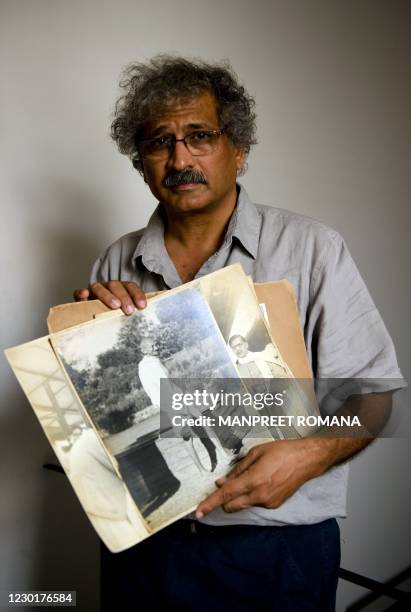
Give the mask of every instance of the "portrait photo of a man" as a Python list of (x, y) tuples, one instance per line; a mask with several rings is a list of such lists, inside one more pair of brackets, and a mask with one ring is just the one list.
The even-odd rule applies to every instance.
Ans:
[(230, 336), (229, 345), (236, 356), (237, 367), (240, 373), (243, 378), (279, 378), (288, 376), (287, 367), (272, 344), (267, 345), (262, 351), (250, 351), (248, 347), (248, 343), (245, 337), (240, 334)]

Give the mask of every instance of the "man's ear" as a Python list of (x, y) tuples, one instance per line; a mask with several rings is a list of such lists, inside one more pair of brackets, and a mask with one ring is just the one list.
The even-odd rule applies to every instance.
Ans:
[(147, 185), (147, 180), (144, 166), (144, 162), (142, 162), (142, 166), (141, 173), (144, 181)]
[(236, 158), (237, 174), (240, 175), (245, 171), (246, 165), (246, 155), (244, 147), (238, 147), (236, 153)]
[[(135, 169), (141, 174), (143, 178), (145, 183), (147, 183), (146, 176), (144, 168), (144, 163), (136, 160), (132, 158), (132, 164)], [(139, 166), (141, 165), (142, 167)]]

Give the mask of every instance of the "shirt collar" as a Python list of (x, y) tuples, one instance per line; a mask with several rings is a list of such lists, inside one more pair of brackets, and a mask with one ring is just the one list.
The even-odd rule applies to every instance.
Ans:
[(141, 257), (144, 265), (149, 269), (157, 262), (162, 260), (166, 251), (164, 241), (164, 224), (161, 211), (161, 206), (159, 203), (151, 216), (133, 255), (133, 261), (139, 257)]
[[(233, 242), (233, 238), (236, 238), (247, 252), (255, 259), (257, 258), (260, 232), (262, 220), (261, 216), (255, 205), (251, 201), (243, 186), (239, 185), (239, 192), (236, 207), (231, 217), (226, 233), (223, 244), (229, 246)], [(143, 263), (147, 268), (152, 270), (155, 265), (169, 257), (164, 244), (164, 223), (161, 210), (161, 206), (159, 203), (152, 215), (136, 248), (133, 257), (133, 262), (136, 258), (141, 257)]]
[(250, 199), (244, 187), (238, 185), (240, 189), (237, 201), (237, 205), (233, 213), (229, 223), (224, 241), (225, 244), (231, 244), (234, 236), (255, 260), (257, 258), (262, 218), (256, 207)]

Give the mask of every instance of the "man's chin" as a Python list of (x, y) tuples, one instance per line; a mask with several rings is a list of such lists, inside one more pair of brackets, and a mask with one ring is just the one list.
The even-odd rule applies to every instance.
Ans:
[(192, 189), (188, 186), (184, 186), (187, 188), (182, 188), (183, 186), (179, 186), (179, 188), (174, 187), (169, 189), (167, 194), (162, 200), (162, 204), (167, 208), (182, 212), (186, 212), (198, 210), (201, 210), (208, 207), (210, 203), (208, 198), (206, 197), (206, 193), (203, 185), (195, 184)]

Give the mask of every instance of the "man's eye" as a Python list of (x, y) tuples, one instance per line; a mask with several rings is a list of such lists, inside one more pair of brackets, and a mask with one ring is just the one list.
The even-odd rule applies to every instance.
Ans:
[(213, 133), (208, 131), (197, 131), (199, 132), (195, 132), (190, 135), (190, 140), (193, 142), (206, 142), (212, 139), (213, 137)]
[(166, 147), (169, 145), (170, 141), (170, 137), (164, 136), (160, 136), (160, 137), (152, 139), (150, 142), (151, 148), (156, 149)]

